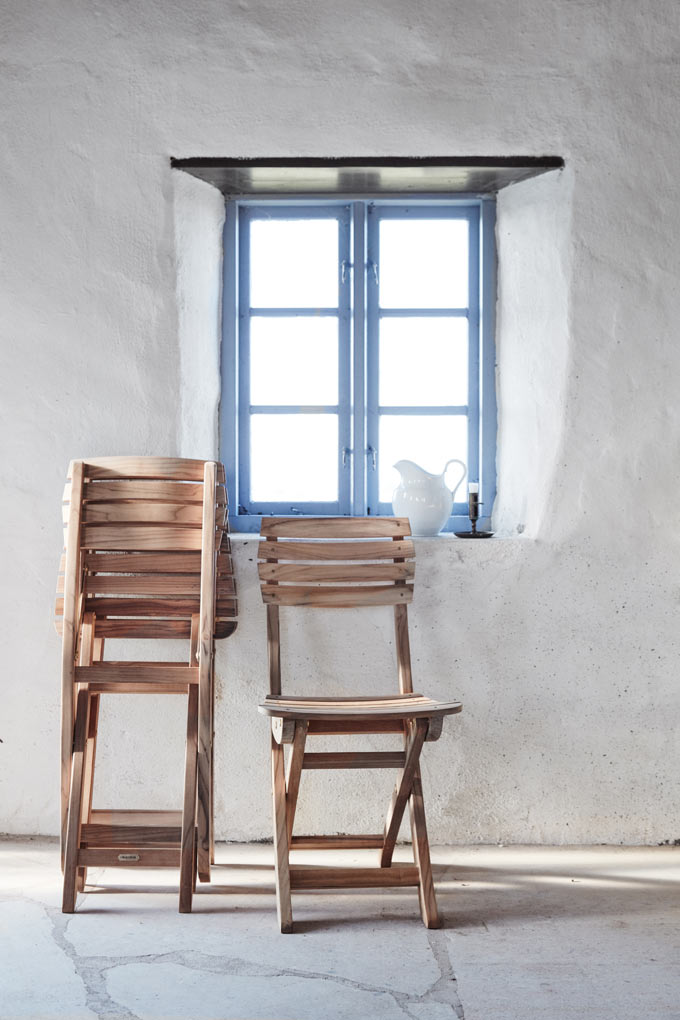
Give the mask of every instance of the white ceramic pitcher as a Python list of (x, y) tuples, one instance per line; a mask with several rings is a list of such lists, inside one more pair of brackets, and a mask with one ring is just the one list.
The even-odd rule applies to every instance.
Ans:
[[(396, 516), (409, 518), (412, 534), (417, 537), (432, 536), (437, 535), (450, 516), (456, 491), (465, 478), (467, 471), (466, 465), (458, 459), (452, 459), (447, 462), (441, 474), (433, 474), (426, 471), (410, 460), (400, 460), (393, 466), (401, 473), (401, 480), (393, 494), (393, 511)], [(461, 465), (462, 473), (454, 488), (450, 490), (444, 481), (447, 469), (453, 463)]]

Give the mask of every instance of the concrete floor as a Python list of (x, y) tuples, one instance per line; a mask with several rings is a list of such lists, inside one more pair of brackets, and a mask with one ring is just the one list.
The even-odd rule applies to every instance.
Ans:
[[(61, 915), (58, 847), (53, 840), (36, 838), (0, 840), (0, 1018), (66, 1018), (232, 1020), (339, 1020), (363, 1018), (374, 1020), (535, 1020), (646, 1020), (680, 1017), (680, 849), (671, 848), (435, 848), (435, 878), (445, 927), (430, 933), (420, 924), (415, 890), (364, 890), (351, 893), (296, 894), (292, 900), (298, 933), (282, 937), (276, 930), (271, 846), (220, 845), (211, 887), (198, 888), (193, 915), (178, 915), (174, 872), (91, 872), (92, 892), (80, 898), (76, 915)], [(315, 859), (301, 852), (300, 863)]]

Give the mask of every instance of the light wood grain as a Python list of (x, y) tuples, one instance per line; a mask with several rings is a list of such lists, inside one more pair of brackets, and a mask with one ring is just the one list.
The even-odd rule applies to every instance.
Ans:
[(344, 835), (304, 835), (292, 836), (290, 850), (325, 850), (354, 849), (382, 849), (384, 835), (380, 834)]
[(336, 541), (330, 539), (322, 541), (286, 541), (276, 542), (269, 540), (260, 542), (257, 549), (259, 560), (298, 561), (307, 562), (312, 561), (325, 562), (362, 561), (366, 562), (386, 560), (393, 561), (398, 558), (413, 559), (415, 555), (415, 548), (412, 540), (394, 541), (375, 540), (361, 541)]
[(61, 852), (62, 868), (64, 864), (68, 806), (70, 791), (71, 758), (73, 741), (74, 697), (74, 676), (76, 649), (80, 621), (78, 615), (80, 580), (80, 504), (83, 482), (83, 462), (76, 461), (71, 463), (69, 473), (72, 480), (74, 499), (70, 507), (64, 563), (65, 590), (62, 609), (61, 713)]
[(140, 526), (118, 524), (120, 525), (84, 525), (82, 529), (81, 547), (92, 550), (131, 551), (159, 551), (171, 549), (175, 552), (185, 550), (201, 550), (201, 530), (196, 528), (172, 527), (158, 525)]
[(389, 751), (387, 752), (309, 752), (304, 755), (302, 763), (303, 769), (323, 770), (346, 769), (365, 769), (400, 768), (404, 766), (405, 760), (405, 754), (401, 751)]
[(391, 581), (409, 579), (414, 576), (415, 568), (412, 563), (394, 564), (345, 564), (329, 565), (278, 563), (259, 563), (258, 568), (259, 577), (263, 580), (305, 584), (309, 583), (330, 584), (343, 584)]
[(307, 724), (304, 720), (296, 723), (290, 756), (289, 758), (286, 779), (286, 806), (288, 839), (289, 845), (293, 829), (300, 784), (301, 772), (304, 763), (307, 731)]
[(274, 840), (277, 910), (280, 932), (285, 933), (292, 932), (293, 919), (292, 917), (287, 815), (285, 774), (283, 745), (279, 743), (271, 736), (272, 788), (274, 823)]
[(261, 589), (263, 602), (287, 606), (307, 606), (331, 608), (354, 608), (365, 606), (393, 605), (397, 603), (409, 603), (413, 597), (413, 588), (409, 584), (402, 587), (392, 586), (313, 587), (293, 586), (277, 586), (266, 584)]
[(413, 725), (406, 741), (405, 752), (405, 761), (396, 784), (385, 824), (384, 841), (380, 864), (383, 869), (390, 866), (404, 811), (411, 793), (412, 784), (418, 768), (419, 759), (423, 744), (427, 725), (426, 721), (421, 719), (416, 721)]
[(400, 536), (405, 538), (411, 534), (408, 518), (378, 517), (361, 518), (339, 517), (335, 518), (291, 517), (263, 517), (260, 534), (264, 537), (317, 538), (324, 538), (331, 535), (336, 538), (374, 538)]
[(419, 876), (417, 867), (413, 865), (399, 865), (384, 869), (349, 867), (333, 867), (294, 865), (290, 867), (290, 882), (292, 890), (321, 889), (367, 888), (380, 887), (418, 886)]
[(148, 479), (190, 481), (199, 482), (203, 480), (204, 467), (205, 461), (196, 460), (156, 457), (139, 457), (131, 456), (123, 457), (114, 456), (108, 457), (85, 458), (87, 479)]
[(130, 502), (108, 503), (104, 502), (86, 503), (83, 508), (83, 522), (87, 524), (128, 523), (146, 524), (153, 523), (191, 526), (200, 528), (202, 515), (202, 505), (167, 502), (155, 502), (136, 500)]
[(212, 821), (210, 800), (212, 745), (212, 695), (215, 619), (217, 604), (224, 613), (226, 601), (216, 602), (216, 582), (215, 503), (214, 496), (217, 477), (217, 465), (213, 462), (206, 462), (204, 469), (204, 497), (202, 523), (201, 571), (198, 656), (199, 666), (198, 751), (197, 863), (198, 875), (202, 882), (210, 881), (210, 861)]

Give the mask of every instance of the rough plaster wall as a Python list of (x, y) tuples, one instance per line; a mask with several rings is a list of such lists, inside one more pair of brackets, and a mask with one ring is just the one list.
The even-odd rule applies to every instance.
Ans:
[[(577, 0), (394, 3), (266, 2), (85, 2), (13, 4), (0, 4), (1, 358), (4, 499), (2, 616), (5, 626), (0, 820), (7, 831), (56, 832), (59, 648), (50, 623), (53, 581), (60, 542), (58, 501), (68, 458), (92, 452), (213, 453), (215, 380), (206, 380), (204, 415), (188, 413), (196, 388), (185, 372), (196, 308), (181, 310), (189, 279), (179, 267), (175, 229), (193, 245), (201, 223), (213, 252), (220, 214), (202, 189), (193, 226), (167, 161), (171, 155), (561, 154), (570, 175), (502, 197), (499, 220), (500, 252), (524, 252), (518, 231), (556, 231), (530, 302), (531, 280), (520, 266), (501, 267), (499, 377), (522, 380), (516, 361), (529, 343), (534, 363), (523, 416), (503, 380), (500, 413), (532, 442), (531, 459), (510, 438), (501, 447), (499, 521), (507, 534), (524, 522), (525, 535), (471, 546), (445, 539), (419, 542), (418, 593), (412, 616), (416, 678), (436, 695), (461, 695), (466, 711), (426, 753), (425, 776), (433, 837), (447, 840), (654, 841), (678, 836), (677, 760), (680, 707), (675, 679), (679, 603), (677, 346), (680, 207), (676, 178), (679, 14), (676, 4)], [(262, 618), (249, 542), (236, 545), (245, 616), (240, 631), (219, 649), (218, 829), (230, 838), (269, 834), (265, 730), (251, 707), (265, 686)], [(131, 708), (118, 708), (103, 742), (107, 767), (114, 765), (112, 728), (129, 752), (122, 778), (105, 783), (108, 804), (145, 801), (141, 773), (149, 768), (159, 800), (173, 801), (182, 713), (168, 704), (148, 710), (155, 728), (150, 742), (138, 740)], [(389, 630), (377, 617), (360, 640), (349, 616), (330, 655), (306, 621), (292, 635), (295, 667), (313, 674), (343, 665), (349, 645), (364, 676), (375, 648), (387, 665)], [(383, 792), (360, 776), (353, 812), (330, 809), (324, 777), (309, 780), (300, 826), (373, 830)], [(195, 249), (185, 263), (207, 301), (200, 357), (215, 365), (208, 322), (214, 315), (215, 280)], [(556, 407), (537, 384), (555, 374)]]

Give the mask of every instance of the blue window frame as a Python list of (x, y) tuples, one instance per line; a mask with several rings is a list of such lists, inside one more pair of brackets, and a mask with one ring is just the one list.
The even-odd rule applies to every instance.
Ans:
[[(363, 515), (392, 513), (391, 492), (399, 480), (391, 465), (398, 459), (412, 459), (431, 471), (441, 471), (446, 460), (457, 456), (468, 465), (468, 481), (478, 481), (485, 512), (479, 527), (486, 527), (495, 495), (495, 451), (496, 429), (494, 328), (495, 281), (495, 202), (489, 198), (335, 201), (297, 200), (228, 202), (226, 216), (220, 440), (232, 501), (232, 525), (236, 530), (257, 531), (261, 514)], [(446, 530), (464, 530), (468, 527), (466, 486), (460, 486)]]

